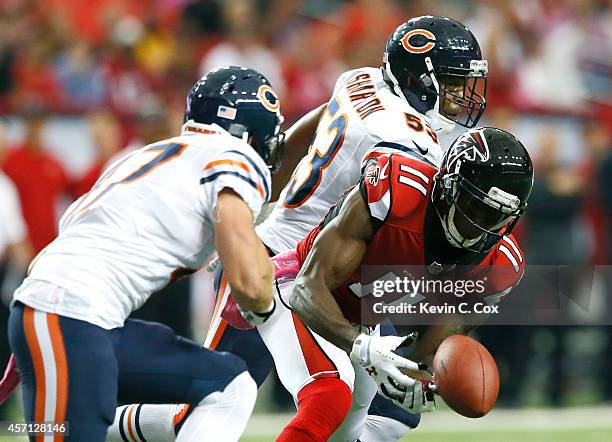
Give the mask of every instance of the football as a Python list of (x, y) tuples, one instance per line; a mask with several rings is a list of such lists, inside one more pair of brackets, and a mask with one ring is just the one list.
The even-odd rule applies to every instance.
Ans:
[(444, 340), (435, 354), (433, 366), (433, 371), (435, 387), (438, 393), (453, 410), (466, 417), (475, 418), (484, 416), (492, 409), (496, 402), (499, 390), (499, 372), (495, 361), (487, 349), (475, 339), (460, 335), (453, 335)]

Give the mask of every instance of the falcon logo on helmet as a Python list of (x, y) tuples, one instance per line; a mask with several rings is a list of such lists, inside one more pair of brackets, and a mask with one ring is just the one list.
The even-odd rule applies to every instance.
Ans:
[(456, 141), (452, 147), (453, 151), (449, 153), (449, 166), (453, 164), (458, 158), (464, 158), (470, 161), (474, 161), (478, 160), (485, 162), (489, 160), (490, 156), (489, 148), (481, 129), (472, 129), (461, 135)]
[[(436, 38), (434, 34), (424, 29), (415, 29), (405, 34), (406, 35), (401, 39), (401, 43), (405, 50), (411, 53), (424, 53), (429, 51), (435, 47), (436, 42)], [(419, 45), (415, 45), (409, 42), (411, 39)]]

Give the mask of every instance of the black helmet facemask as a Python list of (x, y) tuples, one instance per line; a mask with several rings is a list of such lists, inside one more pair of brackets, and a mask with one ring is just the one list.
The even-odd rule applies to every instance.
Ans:
[(525, 210), (526, 206), (522, 206), (519, 198), (495, 186), (485, 193), (459, 174), (452, 174), (436, 180), (436, 187), (434, 205), (442, 224), (446, 238), (453, 246), (467, 249), (476, 252), (488, 251), (505, 235), (510, 233), (518, 220)]

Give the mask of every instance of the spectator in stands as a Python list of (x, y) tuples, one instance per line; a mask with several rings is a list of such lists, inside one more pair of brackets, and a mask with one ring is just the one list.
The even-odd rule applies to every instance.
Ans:
[(25, 138), (22, 144), (11, 150), (7, 154), (2, 168), (15, 184), (17, 188), (30, 240), (36, 254), (57, 236), (57, 224), (58, 216), (55, 205), (62, 194), (68, 190), (69, 183), (63, 167), (45, 148), (43, 144), (42, 132), (45, 124), (45, 117), (41, 111), (31, 111), (24, 117), (25, 131)]
[(342, 31), (332, 24), (320, 22), (322, 23), (313, 23), (295, 32), (288, 40), (284, 63), (284, 74), (287, 87), (282, 103), (284, 116), (290, 121), (295, 120), (327, 100), (339, 75), (348, 69), (339, 55), (342, 48)]
[(154, 18), (150, 18), (145, 24), (142, 37), (135, 43), (135, 54), (139, 63), (147, 73), (155, 77), (163, 75), (170, 67), (173, 62), (176, 55), (176, 49), (173, 34), (162, 28)]
[(41, 34), (39, 29), (32, 31), (27, 28), (26, 33), (32, 32), (32, 38), (19, 42), (15, 54), (16, 58), (14, 64), (13, 77), (14, 81), (13, 106), (17, 109), (43, 107), (48, 110), (56, 110), (61, 109), (61, 100), (58, 82), (50, 60), (59, 42), (55, 41), (48, 35)]
[(201, 74), (219, 66), (230, 65), (247, 66), (257, 70), (266, 76), (280, 96), (284, 96), (284, 83), (280, 61), (272, 50), (264, 46), (261, 40), (261, 36), (258, 32), (258, 24), (261, 18), (258, 13), (254, 0), (236, 0), (223, 3), (223, 16), (228, 36), (221, 42), (210, 50), (201, 60), (199, 70)]
[(114, 112), (127, 117), (133, 116), (136, 112), (138, 107), (142, 101), (142, 97), (151, 93), (151, 83), (143, 68), (138, 63), (133, 46), (117, 44), (110, 44), (106, 49), (106, 56), (104, 62), (105, 66), (106, 80), (109, 90), (109, 98), (111, 107)]
[(579, 264), (585, 261), (585, 250), (578, 246), (574, 233), (576, 229), (576, 222), (581, 209), (581, 192), (584, 184), (581, 178), (573, 168), (563, 166), (559, 159), (559, 140), (554, 127), (545, 127), (541, 133), (537, 153), (536, 168), (538, 176), (529, 201), (529, 212), (526, 218), (527, 224), (525, 239), (527, 259), (531, 264), (556, 265), (565, 264)]
[(111, 158), (119, 153), (124, 145), (122, 131), (118, 120), (114, 114), (104, 111), (95, 111), (88, 114), (88, 121), (97, 155), (95, 161), (89, 168), (72, 186), (72, 191), (75, 197), (80, 196), (89, 191), (101, 174), (103, 170)]
[(91, 47), (83, 40), (75, 42), (70, 46), (55, 59), (54, 68), (56, 76), (65, 108), (70, 110), (79, 111), (103, 105), (107, 95), (107, 89), (103, 69)]

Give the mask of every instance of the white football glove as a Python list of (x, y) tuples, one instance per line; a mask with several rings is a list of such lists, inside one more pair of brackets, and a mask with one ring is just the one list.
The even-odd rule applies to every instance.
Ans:
[(412, 378), (402, 373), (399, 369), (404, 368), (416, 371), (426, 370), (426, 366), (407, 359), (393, 352), (396, 348), (405, 343), (414, 342), (415, 336), (402, 337), (394, 336), (371, 336), (361, 333), (354, 342), (350, 356), (352, 361), (362, 366), (369, 375), (373, 377), (380, 394), (389, 399), (402, 408), (415, 413), (435, 410), (435, 401), (428, 400), (430, 395), (433, 400), (433, 394), (427, 390), (424, 393), (421, 381)]
[(275, 309), (276, 303), (274, 299), (273, 300), (269, 307), (265, 310), (261, 312), (254, 312), (247, 310), (243, 308), (238, 304), (238, 309), (243, 318), (251, 325), (254, 327), (261, 325), (268, 320), (273, 313)]
[(396, 398), (392, 398), (392, 401), (398, 406), (414, 414), (417, 413), (430, 412), (435, 411), (436, 407), (434, 392), (425, 385), (421, 381), (417, 380), (412, 388), (408, 388), (402, 397)]

